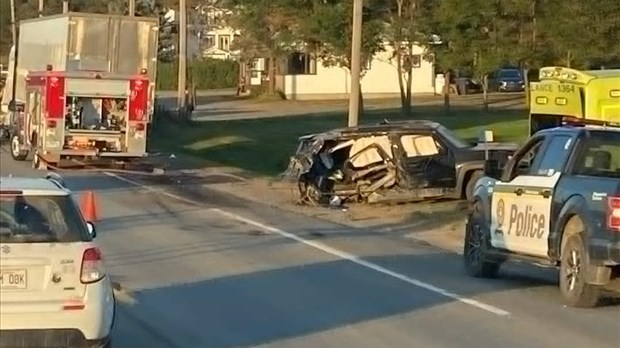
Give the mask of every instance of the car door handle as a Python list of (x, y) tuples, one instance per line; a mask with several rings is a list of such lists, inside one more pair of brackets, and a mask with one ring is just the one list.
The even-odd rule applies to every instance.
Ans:
[(544, 198), (548, 198), (551, 197), (551, 190), (547, 189), (543, 189), (545, 190), (541, 190), (540, 193)]
[(521, 187), (517, 188), (514, 191), (514, 192), (517, 196), (521, 196), (522, 195), (524, 191), (523, 188), (519, 188)]

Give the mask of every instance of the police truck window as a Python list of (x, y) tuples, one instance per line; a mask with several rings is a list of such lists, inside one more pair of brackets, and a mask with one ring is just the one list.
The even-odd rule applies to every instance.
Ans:
[(571, 136), (562, 136), (556, 135), (551, 140), (548, 147), (543, 155), (538, 171), (537, 170), (538, 175), (545, 175), (550, 176), (561, 170), (570, 150)]

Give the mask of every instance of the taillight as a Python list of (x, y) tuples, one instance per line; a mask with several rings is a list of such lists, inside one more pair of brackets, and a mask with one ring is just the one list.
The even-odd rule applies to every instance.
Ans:
[(84, 251), (82, 262), (81, 273), (81, 282), (85, 284), (92, 283), (96, 282), (102, 279), (105, 275), (105, 271), (103, 265), (103, 261), (101, 253), (98, 248), (90, 248)]
[(50, 128), (56, 128), (57, 124), (58, 123), (54, 120), (48, 120), (47, 123), (47, 127)]
[(620, 197), (616, 196), (617, 197), (608, 197), (607, 221), (607, 227), (611, 230), (620, 232)]

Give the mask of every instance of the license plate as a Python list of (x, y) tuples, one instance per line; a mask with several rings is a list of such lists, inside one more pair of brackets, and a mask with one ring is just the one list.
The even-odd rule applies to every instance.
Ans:
[(0, 273), (0, 289), (27, 289), (27, 274), (26, 270), (2, 270)]

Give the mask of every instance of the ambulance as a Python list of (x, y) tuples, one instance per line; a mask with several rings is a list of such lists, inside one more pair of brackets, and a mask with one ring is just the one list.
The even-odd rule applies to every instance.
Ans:
[(529, 136), (541, 130), (568, 124), (579, 124), (620, 126), (620, 69), (581, 71), (564, 67), (552, 67), (540, 68), (539, 81), (530, 83), (530, 119)]

